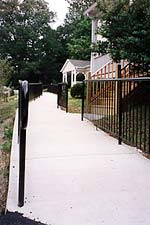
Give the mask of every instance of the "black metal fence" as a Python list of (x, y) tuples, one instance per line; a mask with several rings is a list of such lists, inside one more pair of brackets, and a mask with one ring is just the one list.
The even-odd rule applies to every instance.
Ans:
[(93, 122), (96, 127), (101, 129), (118, 138), (119, 144), (123, 141), (142, 150), (146, 153), (150, 153), (150, 78), (146, 77), (138, 77), (136, 78), (126, 78), (110, 79), (92, 80), (86, 81), (87, 89), (87, 93), (86, 100), (82, 105), (82, 116)]
[(28, 81), (20, 81), (19, 91), (18, 106), (18, 133), (19, 153), (19, 180), (18, 199), (18, 206), (21, 207), (24, 205), (24, 192), (25, 174), (25, 164), (26, 144), (26, 130), (28, 122), (28, 109), (29, 101), (38, 97), (42, 94), (42, 84), (29, 84)]
[(46, 88), (48, 92), (56, 94), (58, 93), (58, 84), (49, 84), (44, 86), (46, 87)]
[(47, 85), (45, 86), (48, 92), (52, 93), (57, 94), (57, 107), (61, 107), (61, 108), (66, 110), (67, 113), (68, 111), (68, 87), (67, 83), (59, 83), (57, 84), (53, 84)]
[(65, 83), (59, 83), (58, 86), (58, 93), (57, 104), (58, 108), (60, 105), (60, 107), (65, 109), (67, 113), (68, 111), (68, 85)]
[(42, 96), (42, 92), (43, 86), (42, 88), (42, 83), (29, 83), (29, 100), (32, 100), (38, 98), (41, 94)]

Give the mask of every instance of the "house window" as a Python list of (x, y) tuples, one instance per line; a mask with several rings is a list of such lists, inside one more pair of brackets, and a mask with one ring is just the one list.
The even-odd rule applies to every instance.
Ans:
[(81, 82), (81, 81), (85, 80), (85, 75), (83, 73), (79, 73), (76, 78), (76, 80)]

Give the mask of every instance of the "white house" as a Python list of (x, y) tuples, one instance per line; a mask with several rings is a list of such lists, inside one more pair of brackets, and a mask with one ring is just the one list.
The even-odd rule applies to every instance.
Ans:
[[(67, 59), (65, 63), (60, 72), (62, 72), (63, 76), (63, 77), (62, 81), (68, 83), (69, 87), (72, 87), (78, 80), (78, 75), (82, 73), (83, 74), (84, 74), (86, 80), (90, 78), (91, 79), (113, 78), (117, 78), (117, 65), (111, 58), (108, 54), (104, 55), (99, 54), (95, 52), (91, 52), (91, 61), (77, 60), (71, 59)], [(97, 30), (101, 25), (101, 21), (97, 18), (99, 13), (97, 7), (97, 3), (94, 3), (93, 5), (86, 10), (84, 14), (92, 19), (92, 30), (91, 43), (96, 43), (100, 40), (104, 40), (104, 39), (101, 35), (97, 34)], [(121, 62), (122, 67), (124, 67), (127, 63), (128, 62), (122, 61)]]
[(81, 60), (67, 59), (60, 72), (64, 75), (63, 76), (62, 80), (63, 82), (67, 82), (69, 87), (71, 87), (79, 81), (80, 81), (81, 77), (84, 78), (81, 80), (85, 79), (88, 79), (88, 74), (90, 70), (90, 61)]
[[(115, 78), (117, 73), (117, 64), (113, 62), (113, 61), (109, 55), (101, 55), (95, 52), (92, 52), (91, 55), (91, 62), (90, 67), (91, 77), (92, 79), (111, 78)], [(97, 17), (98, 14), (97, 3), (94, 3), (93, 5), (86, 10), (84, 14), (92, 19), (92, 33), (91, 42), (93, 43), (97, 43), (97, 41), (101, 40), (105, 40), (104, 39), (101, 35), (97, 34), (97, 31), (100, 26), (101, 26), (101, 22)], [(123, 67), (126, 63), (124, 61), (121, 62), (121, 63)]]

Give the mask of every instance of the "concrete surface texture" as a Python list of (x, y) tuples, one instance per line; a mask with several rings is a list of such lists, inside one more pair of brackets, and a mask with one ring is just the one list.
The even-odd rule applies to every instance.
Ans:
[(10, 170), (10, 180), (7, 207), (8, 211), (16, 211), (22, 213), (26, 217), (40, 221), (49, 225), (130, 225), (150, 225), (150, 161), (142, 156), (136, 149), (125, 145), (118, 145), (118, 141), (101, 131), (97, 131), (91, 123), (86, 120), (81, 122), (79, 114), (67, 114), (56, 107), (56, 96), (45, 92), (42, 97), (30, 103), (29, 116), (29, 121), (27, 133), (26, 169), (25, 192), (25, 204), (23, 208), (17, 208), (18, 170), (18, 156), (17, 133), (17, 117), (15, 122)]

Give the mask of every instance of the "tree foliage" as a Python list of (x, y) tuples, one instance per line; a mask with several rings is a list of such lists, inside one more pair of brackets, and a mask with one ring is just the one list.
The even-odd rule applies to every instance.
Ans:
[(5, 59), (0, 59), (0, 86), (2, 86), (6, 85), (10, 78), (13, 72), (13, 68), (9, 62)]
[(55, 13), (49, 10), (48, 6), (45, 0), (1, 0), (0, 7), (0, 57), (8, 59), (14, 67), (14, 74), (9, 79), (9, 83), (17, 84), (19, 79), (26, 79), (30, 82), (35, 82), (42, 81), (43, 83), (56, 82), (61, 81), (61, 77), (60, 70), (62, 66), (67, 58), (86, 59), (90, 59), (91, 29), (91, 21), (87, 18), (83, 16), (83, 12), (93, 3), (93, 0), (67, 0), (69, 3), (69, 11), (67, 15), (63, 26), (58, 27), (57, 31), (52, 29), (50, 25), (55, 19)]
[(91, 41), (91, 22), (89, 19), (85, 18), (78, 20), (75, 22), (76, 26), (75, 27), (72, 31), (72, 36), (68, 43), (67, 44), (68, 49), (70, 56), (76, 59), (82, 59), (86, 60), (90, 58), (91, 48), (90, 49)]
[(56, 31), (52, 30), (49, 24), (54, 21), (55, 13), (49, 10), (47, 3), (43, 0), (25, 0), (21, 1), (17, 0), (2, 0), (0, 4), (0, 56), (4, 58), (11, 60), (15, 68), (16, 76), (12, 78), (13, 82), (19, 79), (27, 79), (30, 81), (36, 82), (40, 80), (44, 80), (43, 78), (45, 75), (46, 80), (49, 81), (55, 78), (57, 68), (57, 58), (59, 54), (59, 47), (60, 45), (56, 38)]
[(99, 15), (102, 25), (99, 30), (99, 32), (106, 40), (98, 43), (98, 51), (102, 53), (109, 53), (115, 61), (119, 61), (124, 58), (130, 62), (135, 62), (139, 63), (143, 62), (148, 63), (150, 62), (150, 53), (149, 49), (150, 37), (150, 0), (133, 0), (132, 3), (128, 0), (117, 0), (113, 1), (109, 0), (100, 0), (98, 6), (100, 12)]
[(69, 4), (69, 11), (66, 17), (66, 20), (72, 22), (77, 19), (79, 20), (79, 19), (83, 18), (83, 15), (84, 13), (89, 7), (90, 6), (96, 1), (94, 0), (66, 0)]
[(61, 39), (65, 47), (65, 53), (69, 58), (82, 59), (89, 59), (91, 50), (90, 48), (91, 42), (91, 20), (83, 15), (85, 10), (93, 3), (93, 0), (86, 0), (88, 1), (82, 0), (66, 0), (69, 4), (69, 11), (67, 15), (66, 16), (64, 25), (58, 28), (59, 33), (61, 29), (62, 32)]

